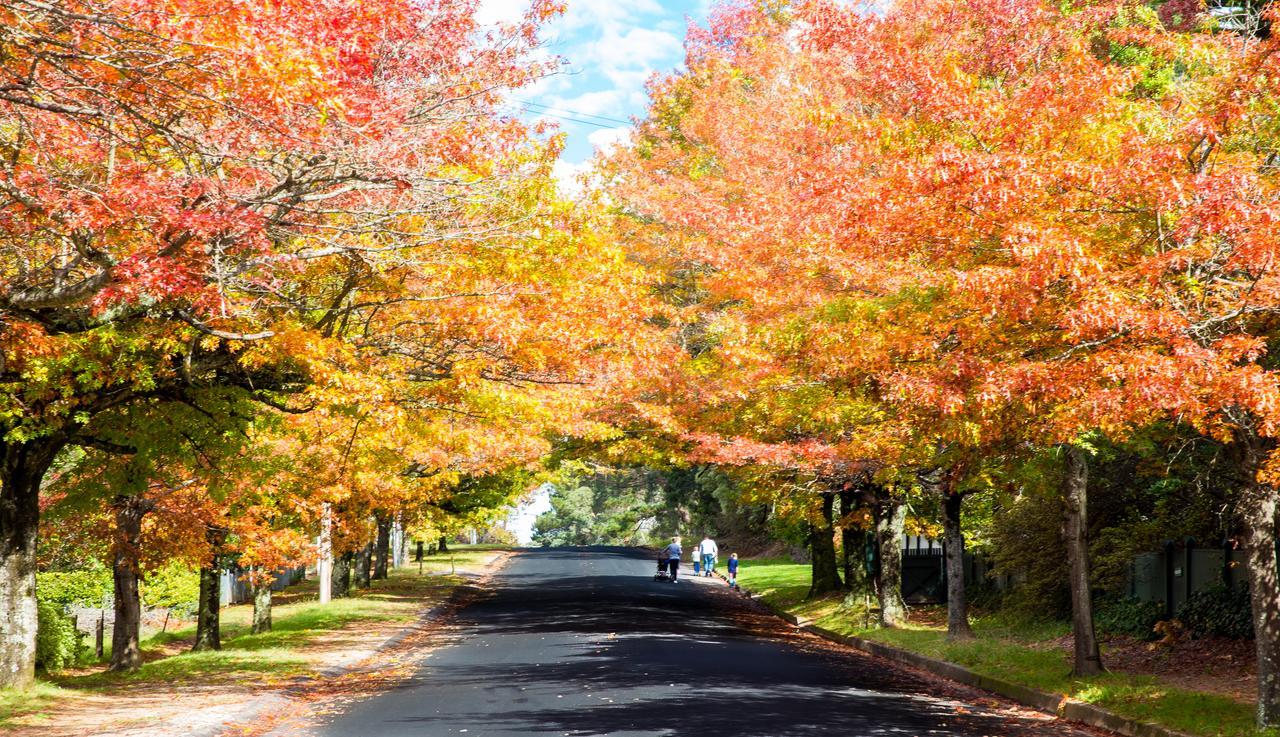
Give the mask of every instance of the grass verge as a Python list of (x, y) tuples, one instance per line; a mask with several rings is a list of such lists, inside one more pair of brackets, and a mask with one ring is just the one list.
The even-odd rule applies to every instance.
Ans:
[(113, 693), (126, 688), (158, 686), (178, 688), (230, 684), (250, 688), (268, 687), (315, 671), (317, 664), (308, 649), (323, 639), (331, 647), (341, 648), (345, 632), (358, 625), (382, 622), (412, 622), (425, 605), (445, 600), (464, 579), (455, 573), (460, 570), (480, 570), (501, 546), (461, 546), (451, 553), (427, 557), (421, 564), (409, 562), (350, 598), (336, 599), (323, 606), (317, 601), (318, 583), (312, 579), (276, 595), (271, 633), (250, 634), (252, 605), (227, 606), (220, 615), (223, 650), (194, 653), (186, 649), (196, 634), (193, 625), (146, 635), (142, 643), (144, 663), (135, 673), (114, 673), (105, 671), (102, 664), (42, 676), (34, 688), (22, 691), (0, 689), (0, 729), (14, 725), (17, 719), (28, 725), (37, 723), (47, 711), (87, 693)]
[(977, 639), (970, 642), (948, 643), (943, 626), (911, 623), (899, 629), (869, 628), (863, 607), (833, 597), (805, 600), (811, 580), (809, 566), (785, 560), (743, 561), (738, 582), (773, 607), (837, 632), (877, 641), (926, 656), (955, 663), (980, 674), (1092, 704), (1123, 716), (1203, 737), (1280, 737), (1280, 730), (1257, 731), (1253, 723), (1253, 705), (1216, 694), (1187, 690), (1161, 681), (1159, 677), (1111, 672), (1097, 677), (1079, 678), (1072, 676), (1065, 652), (1049, 642), (1070, 632), (1067, 623), (1022, 621), (995, 614), (974, 613), (971, 618)]

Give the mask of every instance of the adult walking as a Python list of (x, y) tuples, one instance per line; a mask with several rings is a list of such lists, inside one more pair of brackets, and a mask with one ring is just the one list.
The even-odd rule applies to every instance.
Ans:
[(678, 572), (680, 560), (683, 552), (681, 544), (681, 538), (677, 536), (672, 538), (671, 543), (664, 549), (663, 553), (666, 557), (667, 563), (669, 570), (671, 582), (678, 582)]
[(714, 570), (716, 559), (718, 555), (718, 548), (714, 540), (707, 536), (699, 543), (698, 549), (702, 559), (703, 575), (707, 577), (711, 576)]

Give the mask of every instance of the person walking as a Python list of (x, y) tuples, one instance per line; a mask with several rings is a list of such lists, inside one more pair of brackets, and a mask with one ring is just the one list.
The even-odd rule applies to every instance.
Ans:
[(729, 583), (731, 588), (737, 588), (737, 584), (736, 580), (739, 567), (739, 561), (737, 553), (732, 553), (727, 564)]
[(678, 581), (678, 573), (679, 565), (683, 552), (681, 544), (681, 537), (675, 536), (670, 544), (665, 548), (663, 553), (666, 557), (669, 569), (671, 581), (674, 583)]
[(701, 554), (699, 545), (694, 547), (696, 548), (691, 549), (691, 560), (693, 571), (695, 576), (699, 575), (701, 562)]
[(702, 540), (698, 547), (702, 560), (703, 575), (709, 577), (711, 576), (714, 570), (716, 559), (718, 555), (718, 547), (714, 541), (708, 536)]

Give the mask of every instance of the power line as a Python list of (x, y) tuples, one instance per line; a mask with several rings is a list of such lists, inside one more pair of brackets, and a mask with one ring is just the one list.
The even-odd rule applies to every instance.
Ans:
[(615, 129), (617, 126), (597, 122), (589, 120), (584, 120), (534, 109), (522, 106), (522, 111), (541, 116), (550, 117), (569, 122), (592, 126), (603, 129)]
[(631, 121), (622, 120), (617, 118), (579, 112), (550, 106), (539, 103), (528, 101), (519, 101), (524, 105), (538, 108), (555, 113), (570, 115), (581, 118), (591, 118), (595, 119), (623, 125), (632, 125)]

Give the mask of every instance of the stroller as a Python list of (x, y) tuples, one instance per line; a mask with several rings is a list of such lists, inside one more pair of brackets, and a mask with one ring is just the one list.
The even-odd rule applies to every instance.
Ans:
[(668, 571), (667, 560), (659, 557), (657, 564), (657, 570), (653, 579), (654, 581), (667, 582), (671, 581)]

